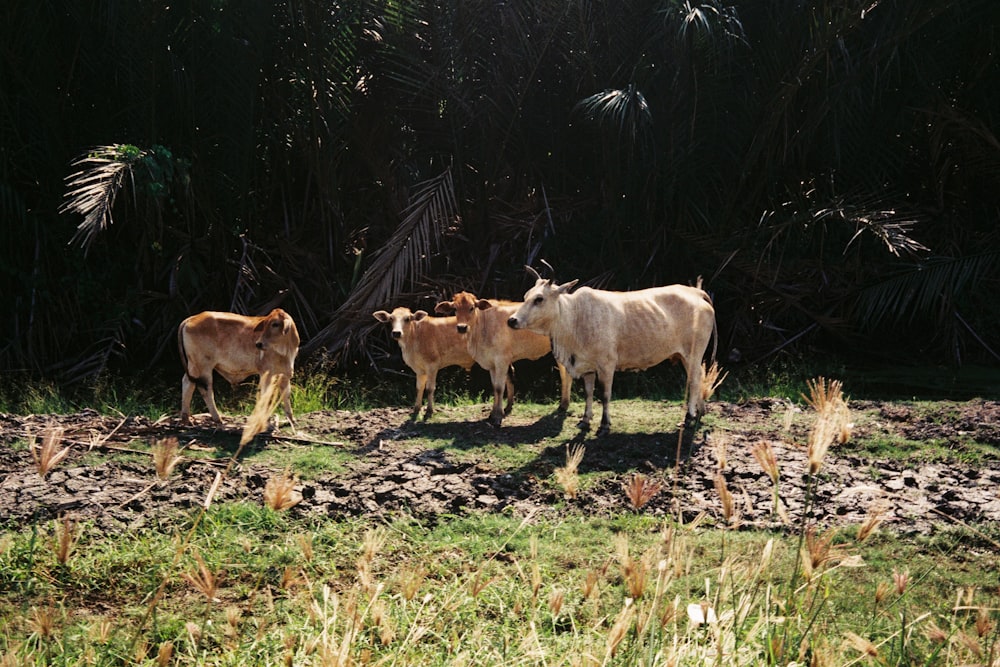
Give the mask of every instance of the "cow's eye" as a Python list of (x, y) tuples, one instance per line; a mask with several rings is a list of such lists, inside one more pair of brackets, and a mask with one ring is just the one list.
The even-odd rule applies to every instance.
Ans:
[(540, 305), (543, 301), (543, 297), (541, 296), (536, 296), (533, 301), (534, 305)]
[(276, 328), (275, 329), (280, 327), (280, 323), (278, 322), (273, 322), (271, 325), (272, 328)]

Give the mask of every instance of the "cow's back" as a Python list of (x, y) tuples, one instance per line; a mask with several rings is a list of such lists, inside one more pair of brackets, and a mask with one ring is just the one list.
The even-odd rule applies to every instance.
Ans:
[(574, 356), (568, 367), (576, 366), (578, 372), (586, 372), (601, 364), (612, 363), (619, 370), (644, 369), (682, 354), (691, 347), (692, 337), (701, 338), (704, 330), (710, 336), (714, 319), (714, 312), (703, 291), (696, 288), (680, 285), (673, 285), (626, 292), (614, 292), (583, 287), (565, 298), (564, 316), (559, 332), (553, 332), (557, 344), (565, 347), (565, 354)]
[(258, 365), (261, 354), (254, 345), (252, 318), (226, 312), (206, 311), (187, 318), (179, 326), (178, 337), (183, 357), (189, 373), (196, 376), (215, 370), (232, 382), (237, 382), (258, 372)]

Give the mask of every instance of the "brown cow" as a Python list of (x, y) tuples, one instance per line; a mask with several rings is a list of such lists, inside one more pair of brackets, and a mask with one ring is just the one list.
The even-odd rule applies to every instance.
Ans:
[(586, 394), (586, 407), (580, 426), (587, 430), (590, 426), (595, 376), (603, 385), (603, 413), (598, 435), (610, 432), (609, 406), (615, 370), (643, 370), (668, 359), (681, 362), (686, 370), (688, 399), (686, 423), (695, 423), (704, 411), (702, 392), (703, 375), (702, 360), (715, 330), (715, 314), (709, 295), (700, 288), (681, 285), (673, 285), (627, 292), (614, 292), (583, 287), (570, 294), (577, 279), (559, 286), (552, 280), (543, 279), (532, 268), (526, 267), (536, 278), (536, 285), (526, 292), (524, 303), (507, 321), (514, 330), (528, 330), (551, 337), (554, 355), (575, 379), (583, 375)]
[(281, 309), (274, 309), (266, 316), (254, 317), (225, 312), (206, 311), (185, 319), (178, 327), (178, 344), (185, 371), (182, 381), (182, 421), (189, 422), (191, 401), (196, 385), (199, 390), (214, 420), (223, 423), (214, 399), (213, 384), (213, 370), (234, 385), (253, 375), (267, 374), (278, 382), (284, 412), (294, 430), (295, 426), (290, 401), (290, 382), (300, 341), (296, 326), (290, 315)]
[(466, 371), (470, 371), (475, 361), (468, 352), (464, 338), (457, 333), (455, 317), (429, 317), (426, 311), (420, 310), (413, 312), (404, 307), (397, 307), (390, 313), (383, 310), (373, 312), (373, 317), (381, 322), (390, 324), (392, 338), (396, 340), (401, 349), (403, 360), (416, 374), (416, 396), (412, 416), (413, 420), (418, 416), (426, 387), (428, 394), (427, 406), (424, 418), (430, 418), (434, 411), (434, 402), (437, 372), (442, 368), (453, 365), (462, 366)]
[[(513, 383), (507, 377), (507, 371), (513, 362), (522, 359), (536, 360), (552, 350), (548, 338), (528, 331), (516, 331), (505, 324), (520, 304), (515, 302), (480, 299), (466, 291), (454, 295), (452, 301), (438, 303), (435, 310), (440, 313), (456, 313), (457, 331), (466, 337), (468, 351), (479, 365), (490, 372), (494, 396), (489, 422), (496, 427), (500, 427), (504, 415), (509, 414), (513, 406), (514, 398)], [(569, 406), (571, 380), (564, 367), (557, 361), (561, 382), (561, 395), (559, 409), (564, 412)], [(506, 384), (508, 388), (507, 405), (502, 409), (502, 396)]]

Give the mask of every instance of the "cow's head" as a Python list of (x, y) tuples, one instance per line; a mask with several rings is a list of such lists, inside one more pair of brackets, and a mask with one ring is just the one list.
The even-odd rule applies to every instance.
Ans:
[(514, 329), (527, 329), (547, 336), (552, 332), (553, 323), (558, 313), (558, 301), (561, 296), (568, 293), (577, 283), (578, 279), (559, 285), (550, 279), (544, 279), (532, 270), (537, 279), (535, 285), (524, 294), (524, 302), (508, 320), (508, 326)]
[(298, 332), (293, 320), (289, 314), (280, 308), (274, 309), (255, 326), (254, 331), (256, 335), (255, 345), (262, 353), (267, 350), (271, 350), (283, 355), (294, 356), (297, 351), (300, 342)]
[(421, 310), (412, 313), (407, 307), (398, 307), (390, 313), (383, 310), (377, 311), (373, 313), (373, 317), (381, 322), (390, 324), (391, 333), (392, 339), (399, 340), (404, 336), (405, 325), (412, 322), (417, 322), (428, 316), (428, 312)]
[(438, 303), (435, 308), (435, 312), (446, 315), (455, 314), (457, 323), (456, 327), (459, 334), (467, 333), (470, 327), (475, 320), (479, 310), (483, 310), (493, 307), (489, 300), (479, 299), (469, 292), (461, 292), (454, 295), (453, 300)]

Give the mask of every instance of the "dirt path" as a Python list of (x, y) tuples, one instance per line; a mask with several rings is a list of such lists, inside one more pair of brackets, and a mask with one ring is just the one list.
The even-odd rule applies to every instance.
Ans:
[[(589, 438), (581, 472), (600, 472), (570, 501), (551, 480), (553, 469), (564, 464), (564, 447), (540, 448), (531, 463), (516, 470), (497, 469), (471, 455), (457, 458), (445, 451), (418, 447), (413, 440), (426, 427), (477, 439), (540, 442), (533, 432), (547, 425), (518, 421), (515, 413), (498, 433), (479, 421), (425, 424), (408, 422), (406, 409), (378, 409), (362, 413), (345, 411), (312, 413), (299, 417), (305, 441), (279, 440), (287, 447), (338, 447), (351, 453), (346, 470), (297, 484), (304, 500), (291, 510), (297, 516), (317, 518), (405, 512), (430, 522), (440, 515), (506, 510), (521, 515), (613, 514), (633, 510), (621, 485), (638, 471), (664, 488), (638, 511), (658, 515), (675, 515), (679, 504), (687, 521), (700, 514), (721, 522), (722, 507), (715, 484), (720, 439), (725, 439), (726, 465), (722, 470), (742, 526), (781, 527), (773, 508), (772, 485), (750, 453), (750, 445), (762, 439), (770, 440), (782, 468), (780, 491), (783, 507), (794, 522), (803, 513), (805, 452), (780, 437), (774, 426), (776, 413), (787, 408), (781, 401), (759, 400), (741, 404), (713, 403), (711, 409), (727, 429), (695, 434), (675, 476), (676, 434)], [(140, 417), (117, 419), (86, 411), (73, 415), (0, 416), (0, 526), (12, 527), (68, 514), (90, 520), (104, 530), (130, 529), (153, 523), (168, 523), (181, 511), (200, 506), (217, 473), (223, 471), (238, 438), (238, 429), (189, 428), (167, 419), (155, 423)], [(831, 449), (822, 468), (809, 515), (820, 526), (859, 524), (874, 505), (882, 509), (884, 527), (902, 532), (930, 533), (959, 521), (971, 525), (1000, 521), (1000, 447), (1000, 402), (976, 401), (951, 405), (947, 418), (927, 420), (905, 404), (865, 402), (851, 404), (868, 416), (858, 435), (882, 435), (957, 447), (972, 441), (993, 450), (990, 466), (973, 466), (953, 462), (906, 464)], [(149, 454), (129, 452), (136, 440), (148, 443), (172, 435), (186, 447), (218, 446), (217, 459), (185, 459), (167, 481), (158, 481)], [(44, 480), (38, 475), (29, 452), (14, 442), (51, 427), (62, 428), (72, 453)], [(260, 503), (265, 482), (278, 470), (241, 461), (218, 489), (215, 503), (248, 498)], [(307, 439), (333, 441), (339, 444), (318, 444)]]

